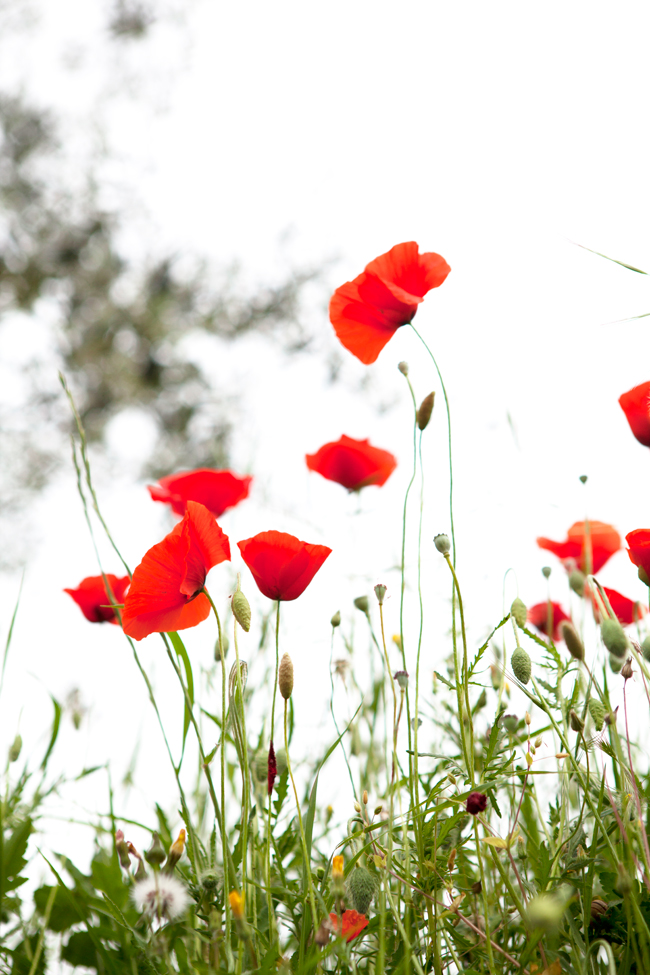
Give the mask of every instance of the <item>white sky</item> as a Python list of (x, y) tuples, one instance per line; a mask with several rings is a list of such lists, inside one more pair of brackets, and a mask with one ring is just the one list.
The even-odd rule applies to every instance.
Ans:
[[(107, 8), (96, 0), (33, 5), (40, 18), (33, 32), (15, 35), (0, 65), (0, 85), (17, 84), (66, 113), (64, 147), (79, 167), (96, 151), (103, 126), (112, 161), (102, 166), (105, 200), (131, 200), (135, 220), (124, 245), (136, 255), (166, 249), (203, 254), (223, 264), (238, 260), (249, 280), (280, 278), (287, 267), (338, 258), (327, 272), (332, 288), (360, 272), (368, 261), (403, 239), (443, 254), (453, 268), (446, 283), (427, 297), (414, 322), (431, 343), (451, 394), (460, 570), (474, 648), (502, 615), (502, 575), (515, 566), (521, 595), (529, 605), (545, 597), (537, 535), (559, 538), (583, 515), (614, 523), (622, 533), (648, 525), (648, 451), (633, 440), (616, 398), (650, 376), (646, 319), (605, 324), (650, 310), (650, 282), (571, 245), (571, 239), (650, 271), (648, 164), (648, 6), (642, 3), (563, 3), (287, 2), (194, 3), (185, 22), (170, 15), (153, 29), (151, 41), (108, 54), (103, 28)], [(287, 609), (285, 646), (295, 657), (298, 711), (307, 743), (331, 739), (321, 724), (328, 686), (329, 616), (379, 580), (397, 592), (398, 510), (409, 473), (409, 402), (396, 363), (408, 359), (419, 400), (433, 387), (439, 392), (433, 424), (427, 435), (427, 476), (431, 494), (425, 530), (428, 629), (425, 672), (429, 675), (446, 654), (448, 581), (429, 541), (447, 527), (445, 431), (439, 384), (410, 331), (402, 329), (371, 368), (348, 357), (344, 386), (327, 386), (320, 364), (303, 356), (291, 361), (253, 339), (232, 348), (201, 342), (193, 347), (221, 391), (244, 391), (232, 467), (258, 475), (253, 498), (222, 520), (233, 541), (272, 527), (331, 545), (335, 552), (303, 598)], [(66, 727), (64, 753), (81, 767), (111, 756), (119, 778), (149, 707), (125, 645), (115, 628), (89, 626), (60, 590), (97, 571), (69, 474), (49, 491), (33, 517), (43, 542), (28, 571), (7, 683), (12, 689), (1, 737), (10, 742), (22, 707), (21, 731), (29, 743), (42, 735), (47, 689), (60, 698), (75, 683), (91, 709), (83, 743)], [(361, 517), (342, 489), (307, 473), (302, 457), (343, 432), (396, 452), (401, 465), (385, 489), (364, 492)], [(172, 525), (115, 461), (97, 466), (106, 514), (132, 565)], [(623, 551), (602, 572), (602, 582), (641, 600), (646, 594)], [(128, 471), (137, 451), (137, 426), (115, 426), (111, 443)], [(139, 766), (140, 812), (144, 816), (152, 789), (166, 772), (148, 759)], [(208, 665), (212, 632), (188, 635), (196, 660)], [(165, 662), (152, 640), (142, 651), (164, 689)], [(17, 579), (2, 582), (2, 624), (8, 626)], [(553, 596), (567, 603), (562, 573), (551, 577)], [(370, 372), (374, 384), (367, 396), (354, 388)], [(228, 590), (216, 571), (213, 586), (222, 603)], [(396, 629), (396, 595), (388, 611), (390, 632)], [(378, 415), (377, 400), (399, 404)], [(331, 331), (324, 309), (318, 313), (325, 335)]]

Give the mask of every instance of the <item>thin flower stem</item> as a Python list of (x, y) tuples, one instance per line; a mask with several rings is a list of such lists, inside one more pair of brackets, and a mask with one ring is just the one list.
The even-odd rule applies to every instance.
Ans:
[[(272, 806), (271, 793), (268, 794), (266, 860), (267, 890), (267, 906), (269, 922), (269, 941), (272, 942), (273, 931), (276, 926), (276, 920), (274, 915), (271, 888), (271, 857), (272, 835)], [(280, 618), (280, 606), (281, 602), (278, 598), (276, 609), (275, 656), (275, 669), (273, 687), (271, 715), (271, 731), (270, 742), (273, 746), (275, 721), (276, 699), (277, 693), (279, 662), (279, 640)]]
[(298, 816), (300, 834), (303, 853), (305, 876), (307, 882), (312, 918), (312, 926), (315, 930), (317, 923), (317, 915), (315, 898), (311, 874), (311, 869), (306, 840), (299, 799), (290, 761), (287, 725), (287, 715), (288, 701), (285, 697), (284, 704), (284, 737), (286, 757), (288, 770), (291, 781), (295, 799)]
[(477, 860), (479, 868), (485, 926), (485, 939), (490, 969), (494, 971), (494, 957), (492, 949), (489, 915), (488, 895), (482, 854), (480, 846), (480, 839), (476, 817), (474, 817), (474, 831)]
[[(448, 551), (444, 556), (452, 575), (454, 588), (458, 600), (463, 650), (462, 691), (458, 662), (457, 643), (455, 621), (455, 612), (453, 620), (452, 640), (453, 644), (456, 685), (458, 703), (461, 740), (467, 769), (472, 789), (475, 784), (473, 723), (469, 698), (468, 681), (468, 666), (467, 643), (462, 598), (456, 573)], [(466, 736), (463, 709), (463, 697), (467, 713), (470, 741), (468, 746)]]
[[(330, 681), (331, 685), (330, 704), (330, 710), (338, 738), (341, 738), (341, 733), (337, 721), (334, 708), (334, 687), (333, 664), (334, 642), (334, 627), (332, 627), (330, 662)], [(354, 797), (358, 802), (358, 798), (353, 776), (348, 757), (344, 742), (341, 739), (340, 744), (348, 772)]]
[(419, 816), (416, 812), (420, 807), (419, 784), (419, 760), (418, 753), (419, 713), (420, 669), (424, 619), (424, 611), (422, 589), (421, 557), (424, 498), (424, 473), (422, 451), (422, 430), (418, 442), (418, 453), (420, 472), (420, 505), (418, 527), (417, 560), (417, 583), (420, 621), (417, 647), (415, 681), (415, 695), (413, 737), (413, 785), (414, 817), (413, 821), (418, 852), (419, 865), (422, 871), (424, 858), (424, 851), (421, 825)]
[(241, 729), (242, 774), (242, 819), (241, 823), (242, 849), (242, 892), (245, 905), (247, 901), (248, 884), (247, 879), (248, 843), (248, 824), (250, 800), (250, 774), (248, 758), (248, 742), (246, 728), (244, 702), (237, 634), (239, 623), (234, 619), (233, 631), (236, 662), (236, 708), (240, 709)]

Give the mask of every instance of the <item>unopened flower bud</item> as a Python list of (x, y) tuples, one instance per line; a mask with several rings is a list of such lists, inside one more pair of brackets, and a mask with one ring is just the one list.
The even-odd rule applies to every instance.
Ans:
[(288, 700), (291, 696), (294, 682), (293, 665), (290, 656), (285, 653), (280, 663), (278, 674), (278, 686), (283, 699)]
[(355, 800), (353, 804), (353, 808), (355, 809), (355, 812), (360, 813), (361, 811), (361, 807), (358, 801)]
[(424, 398), (417, 411), (416, 417), (418, 428), (422, 431), (428, 426), (432, 413), (434, 405), (435, 393), (432, 392)]
[(564, 892), (560, 890), (552, 893), (542, 893), (531, 899), (526, 908), (526, 919), (530, 928), (543, 930), (550, 933), (558, 929), (569, 899)]
[(578, 596), (582, 597), (584, 596), (585, 582), (585, 576), (580, 570), (574, 569), (569, 575), (569, 585), (572, 591), (574, 591)]
[(619, 707), (618, 705), (614, 710), (615, 711), (609, 713), (605, 715), (605, 720), (604, 718), (605, 723), (609, 726), (616, 725), (617, 719), (617, 714)]
[(128, 871), (130, 868), (131, 863), (129, 855), (129, 846), (124, 838), (124, 834), (122, 830), (117, 830), (115, 834), (115, 845), (121, 867)]
[(338, 881), (342, 879), (344, 875), (344, 859), (342, 855), (338, 855), (333, 858), (332, 865), (332, 878), (334, 881)]
[(527, 726), (531, 726), (532, 720), (530, 713), (526, 710), (524, 719)]
[(448, 535), (443, 533), (435, 536), (433, 540), (437, 551), (444, 555), (448, 554), (451, 549), (451, 543)]
[(630, 646), (622, 626), (616, 619), (605, 619), (601, 625), (601, 636), (604, 644), (611, 654), (619, 658), (624, 658)]
[(333, 628), (337, 628), (341, 623), (341, 614), (338, 610), (331, 618), (330, 623)]
[(156, 867), (160, 866), (166, 858), (166, 854), (157, 832), (153, 832), (152, 837), (152, 843), (150, 848), (144, 854), (145, 858), (149, 864)]
[(244, 899), (242, 895), (235, 891), (232, 891), (229, 895), (229, 901), (232, 913), (235, 920), (241, 920), (244, 916)]
[(368, 800), (369, 798), (367, 790), (364, 790), (362, 797), (362, 801), (364, 806), (368, 804)]
[(358, 867), (351, 872), (348, 878), (347, 888), (355, 910), (360, 914), (366, 914), (374, 898), (376, 892), (377, 886), (375, 878), (367, 868), (363, 867)]
[(541, 747), (543, 740), (541, 736), (538, 736), (535, 740), (534, 744), (536, 749), (537, 748)]
[(621, 675), (625, 681), (629, 680), (633, 676), (632, 657), (628, 657), (621, 670)]
[(640, 645), (640, 649), (643, 656), (646, 661), (650, 661), (650, 636), (647, 636)]
[(231, 605), (233, 614), (236, 620), (245, 632), (249, 632), (251, 620), (251, 611), (249, 603), (246, 597), (242, 591), (238, 589), (232, 596)]
[(9, 749), (8, 754), (8, 761), (11, 763), (15, 762), (19, 757), (22, 747), (22, 737), (18, 733), (14, 739)]
[(447, 777), (449, 781), (452, 785), (456, 785), (457, 781), (456, 777), (452, 774), (454, 773), (449, 772), (447, 776)]
[(562, 639), (564, 640), (571, 656), (578, 661), (584, 661), (584, 657), (585, 653), (583, 644), (573, 624), (568, 620), (563, 620), (560, 624), (559, 628)]
[(147, 877), (147, 872), (141, 855), (130, 841), (127, 844), (129, 854), (137, 859), (137, 865), (134, 877), (135, 881), (139, 882)]
[(531, 659), (527, 652), (522, 647), (517, 647), (511, 657), (511, 668), (516, 678), (523, 684), (527, 684), (530, 679), (532, 670), (532, 664)]
[(480, 895), (482, 892), (482, 885), (480, 879), (472, 884), (470, 889), (474, 895)]
[(223, 648), (223, 657), (225, 660), (229, 647), (229, 641), (226, 633), (221, 633), (221, 641), (217, 639), (214, 650), (214, 658), (217, 663), (221, 662), (222, 657), (221, 652), (221, 648)]
[(354, 599), (354, 606), (360, 611), (367, 615), (368, 615), (369, 611), (369, 602), (368, 597), (364, 595)]
[(466, 801), (466, 811), (475, 816), (486, 809), (487, 803), (487, 796), (481, 792), (474, 791), (469, 794)]
[(502, 723), (505, 729), (511, 734), (516, 732), (518, 727), (519, 721), (518, 717), (513, 714), (505, 714), (502, 719)]
[(374, 811), (374, 815), (376, 816), (381, 814), (383, 808), (384, 807), (380, 804), (375, 807)]
[(571, 729), (575, 732), (580, 733), (584, 730), (584, 723), (578, 715), (574, 709), (571, 709), (569, 716), (569, 721)]
[(547, 566), (544, 566), (541, 571), (542, 571), (543, 577), (547, 579), (550, 577), (551, 573), (551, 567)]
[(377, 584), (374, 589), (379, 605), (383, 606), (384, 597), (387, 591), (387, 587), (382, 584)]
[(217, 874), (213, 871), (207, 871), (200, 877), (201, 886), (209, 895), (216, 891), (219, 884), (219, 880)]
[(590, 698), (588, 705), (588, 709), (597, 730), (600, 731), (604, 723), (607, 712), (605, 706), (598, 699)]
[(453, 848), (450, 853), (447, 863), (447, 871), (452, 874), (455, 863), (457, 852), (457, 848)]
[(181, 829), (177, 838), (170, 848), (166, 863), (165, 862), (164, 872), (170, 874), (172, 873), (176, 865), (181, 858), (185, 849), (186, 831), (185, 829)]
[(409, 371), (408, 363), (406, 361), (402, 361), (398, 363), (398, 368), (401, 373), (405, 376), (407, 376)]
[(516, 597), (511, 604), (510, 613), (519, 627), (523, 629), (527, 620), (527, 608), (524, 602), (518, 597)]
[(396, 680), (399, 686), (401, 691), (405, 691), (408, 686), (408, 681), (409, 675), (405, 670), (395, 671), (394, 680)]
[(609, 663), (611, 672), (618, 675), (621, 671), (623, 665), (623, 661), (619, 658), (610, 653), (609, 656)]

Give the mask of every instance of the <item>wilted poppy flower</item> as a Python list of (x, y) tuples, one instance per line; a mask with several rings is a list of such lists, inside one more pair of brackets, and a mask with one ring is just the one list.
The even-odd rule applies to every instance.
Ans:
[(397, 465), (397, 460), (390, 452), (371, 446), (368, 440), (356, 440), (343, 434), (339, 441), (325, 444), (314, 455), (306, 455), (306, 462), (309, 469), (320, 474), (325, 478), (336, 482), (351, 491), (357, 491), (369, 485), (383, 485)]
[(156, 486), (147, 485), (152, 500), (168, 503), (177, 514), (184, 515), (188, 501), (195, 501), (205, 506), (217, 519), (229, 508), (233, 507), (248, 496), (252, 476), (239, 476), (228, 470), (197, 469), (193, 471), (181, 472), (161, 478)]
[[(549, 605), (548, 601), (544, 601), (529, 608), (527, 618), (530, 623), (541, 632), (548, 636), (548, 613)], [(553, 633), (553, 642), (558, 642), (563, 638), (559, 629), (560, 623), (564, 620), (570, 620), (570, 617), (566, 614), (558, 603), (551, 602)]]
[(322, 545), (306, 543), (289, 534), (276, 531), (267, 531), (237, 543), (245, 562), (251, 571), (260, 591), (270, 599), (288, 601), (298, 598), (306, 588), (331, 552), (330, 548)]
[[(105, 586), (104, 579), (101, 575), (84, 578), (76, 589), (68, 588), (62, 590), (70, 595), (80, 608), (87, 620), (91, 622), (109, 622), (117, 624), (119, 622), (114, 611), (111, 607), (113, 601)], [(130, 583), (130, 576), (118, 577), (112, 574), (105, 574), (116, 603), (121, 603)]]
[[(368, 926), (369, 922), (365, 914), (361, 914), (354, 910), (345, 910), (341, 917), (341, 933), (343, 938), (348, 942), (359, 936), (364, 929)], [(338, 932), (338, 924), (339, 920), (336, 913), (329, 913), (332, 929), (335, 934)]]
[(164, 539), (149, 550), (135, 570), (122, 615), (123, 630), (137, 641), (154, 632), (170, 632), (195, 626), (209, 616), (210, 604), (203, 590), (208, 570), (230, 557), (229, 541), (205, 506), (189, 500), (184, 518)]
[[(615, 590), (606, 587), (602, 587), (604, 592), (616, 617), (621, 625), (626, 626), (638, 621), (645, 615), (646, 611), (644, 606), (641, 602), (632, 600)], [(597, 623), (601, 623), (601, 616), (597, 600), (594, 594), (590, 592), (589, 587), (585, 585), (585, 597), (591, 595), (594, 616)]]
[(466, 811), (472, 815), (477, 815), (485, 810), (487, 805), (487, 796), (481, 792), (474, 791), (468, 795), (466, 803)]
[(646, 585), (650, 586), (650, 529), (638, 529), (626, 534), (626, 540), (629, 546), (628, 553), (631, 560), (638, 568), (638, 573), (639, 577)]
[(340, 342), (366, 365), (374, 362), (382, 349), (399, 327), (410, 322), (428, 291), (442, 284), (451, 269), (440, 255), (431, 252), (420, 254), (417, 242), (406, 242), (395, 246), (388, 252), (370, 262), (362, 273), (336, 290), (330, 301), (330, 318)]
[[(621, 548), (621, 537), (614, 527), (608, 524), (597, 521), (588, 521), (589, 532), (586, 531), (585, 522), (577, 522), (568, 530), (566, 542), (556, 542), (544, 537), (537, 538), (537, 543), (540, 548), (550, 551), (562, 560), (573, 559), (584, 574), (597, 573), (605, 564), (613, 554)], [(589, 548), (591, 548), (591, 564), (589, 565)]]
[(633, 434), (638, 441), (646, 447), (650, 447), (650, 382), (646, 382), (637, 386), (620, 396), (618, 401), (624, 412)]

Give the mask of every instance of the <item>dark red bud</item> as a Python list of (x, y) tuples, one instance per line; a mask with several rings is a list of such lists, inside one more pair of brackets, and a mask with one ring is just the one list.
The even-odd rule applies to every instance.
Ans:
[(466, 811), (472, 815), (477, 815), (485, 810), (487, 805), (487, 796), (479, 792), (471, 792), (468, 797), (466, 803)]
[(273, 790), (274, 782), (277, 775), (277, 765), (273, 742), (270, 743), (268, 756), (267, 775), (267, 781), (268, 795), (270, 796)]

